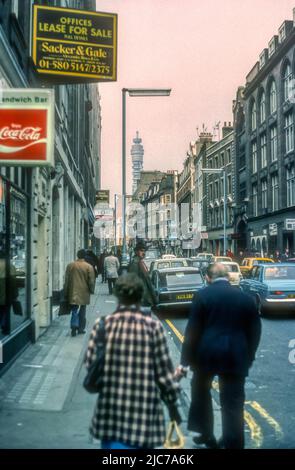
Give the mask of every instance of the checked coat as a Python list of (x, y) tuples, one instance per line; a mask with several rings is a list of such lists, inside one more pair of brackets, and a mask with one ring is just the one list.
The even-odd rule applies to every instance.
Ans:
[[(178, 395), (178, 385), (173, 379), (173, 366), (170, 358), (164, 330), (160, 322), (137, 311), (126, 310), (115, 312), (105, 318), (106, 349), (104, 369), (103, 385), (98, 397), (90, 429), (92, 436), (99, 439), (120, 441), (128, 445), (137, 447), (150, 448), (163, 445), (165, 438), (165, 425), (161, 400), (168, 405), (176, 402)], [(91, 335), (86, 356), (86, 367), (89, 368), (95, 358), (95, 341), (99, 328), (99, 318), (94, 325)]]

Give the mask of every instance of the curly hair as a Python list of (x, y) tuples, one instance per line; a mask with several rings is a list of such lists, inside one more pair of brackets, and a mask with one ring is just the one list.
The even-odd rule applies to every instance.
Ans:
[(142, 281), (137, 275), (132, 273), (128, 273), (119, 277), (115, 285), (114, 289), (114, 293), (117, 298), (119, 302), (127, 305), (136, 304), (140, 303), (143, 295), (144, 290), (144, 286)]

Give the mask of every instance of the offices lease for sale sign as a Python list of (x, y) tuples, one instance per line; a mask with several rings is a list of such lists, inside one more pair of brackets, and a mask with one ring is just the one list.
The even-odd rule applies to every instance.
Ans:
[(117, 15), (115, 14), (37, 5), (33, 5), (33, 28), (32, 57), (38, 73), (59, 77), (64, 77), (97, 81), (116, 81), (117, 49)]

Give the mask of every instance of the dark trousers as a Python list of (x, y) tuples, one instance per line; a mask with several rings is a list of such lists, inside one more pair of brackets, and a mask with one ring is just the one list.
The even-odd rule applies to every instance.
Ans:
[[(220, 400), (222, 420), (222, 444), (225, 448), (232, 449), (244, 449), (244, 404), (245, 396), (244, 389), (245, 379), (243, 376), (223, 375), (219, 375), (219, 384)], [(188, 430), (199, 432), (207, 438), (214, 436), (214, 419), (211, 395), (211, 389), (213, 378), (213, 374), (197, 373), (195, 371), (192, 381), (191, 398), (191, 404), (189, 413), (188, 426)]]
[(4, 334), (9, 334), (10, 332), (10, 314), (11, 304), (7, 304), (5, 305), (0, 305), (0, 323), (3, 335)]
[(86, 324), (86, 305), (80, 305), (82, 306), (75, 305), (71, 305), (71, 328), (73, 329), (77, 329), (81, 331), (85, 330)]
[(108, 284), (109, 294), (111, 295), (113, 291), (113, 289), (117, 280), (117, 278), (108, 278), (107, 281), (108, 279)]

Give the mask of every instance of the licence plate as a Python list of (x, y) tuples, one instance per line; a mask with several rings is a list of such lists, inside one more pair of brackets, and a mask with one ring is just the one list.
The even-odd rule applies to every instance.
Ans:
[(180, 294), (176, 295), (176, 300), (192, 300), (193, 298), (193, 294), (185, 293), (187, 294)]
[(294, 299), (293, 298), (295, 299), (295, 294), (290, 294), (289, 293), (288, 298)]

